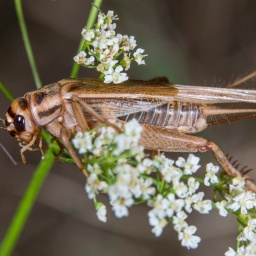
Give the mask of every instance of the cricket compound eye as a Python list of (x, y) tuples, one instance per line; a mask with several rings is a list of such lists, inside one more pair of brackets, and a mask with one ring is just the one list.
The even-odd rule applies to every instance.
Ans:
[(25, 120), (23, 116), (21, 115), (16, 115), (14, 118), (14, 125), (16, 129), (17, 132), (21, 132), (25, 130)]

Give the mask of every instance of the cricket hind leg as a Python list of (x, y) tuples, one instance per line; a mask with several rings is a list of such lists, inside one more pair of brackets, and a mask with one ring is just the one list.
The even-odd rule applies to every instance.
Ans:
[[(200, 137), (198, 137), (181, 133), (176, 130), (172, 130), (162, 127), (158, 127), (150, 125), (143, 125), (143, 129), (140, 144), (149, 150), (156, 150), (174, 152), (201, 152), (212, 151), (216, 159), (225, 172), (230, 176), (242, 176), (242, 173), (237, 170), (230, 162), (222, 150), (213, 142)], [(249, 177), (245, 176), (246, 182), (248, 186), (252, 191), (256, 192), (256, 185), (251, 181)]]

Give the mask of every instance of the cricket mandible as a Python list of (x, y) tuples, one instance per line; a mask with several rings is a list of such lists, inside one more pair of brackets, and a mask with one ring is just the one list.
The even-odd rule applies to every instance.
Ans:
[[(10, 106), (3, 120), (4, 128), (18, 141), (22, 148), (20, 151), (23, 163), (27, 163), (23, 152), (32, 150), (36, 147), (40, 149), (43, 155), (41, 129), (44, 128), (64, 146), (69, 153), (80, 170), (88, 177), (88, 174), (76, 152), (73, 148), (70, 141), (72, 134), (76, 132), (89, 130), (100, 124), (107, 124), (120, 131), (115, 122), (124, 123), (134, 118), (143, 126), (140, 143), (145, 149), (175, 152), (199, 152), (212, 151), (220, 166), (231, 176), (238, 176), (242, 175), (230, 162), (224, 153), (215, 143), (204, 138), (192, 135), (214, 124), (255, 117), (256, 113), (256, 91), (239, 89), (178, 85), (170, 83), (165, 79), (155, 79), (148, 81), (139, 81), (133, 80), (118, 84), (104, 84), (100, 79), (64, 79), (58, 82), (45, 86), (38, 90), (26, 93), (23, 97), (15, 99)], [(250, 189), (256, 192), (256, 186), (247, 176), (246, 181)], [(215, 117), (214, 121), (211, 121), (210, 117)]]

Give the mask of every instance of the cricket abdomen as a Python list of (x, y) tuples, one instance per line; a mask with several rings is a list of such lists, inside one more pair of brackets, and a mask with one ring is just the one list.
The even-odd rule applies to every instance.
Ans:
[(134, 113), (124, 116), (118, 118), (124, 121), (128, 121), (134, 118), (141, 124), (146, 124), (164, 127), (172, 129), (176, 129), (181, 132), (188, 133), (193, 133), (201, 131), (207, 127), (206, 118), (202, 113), (202, 108), (199, 104), (183, 102), (179, 101), (172, 101), (174, 102), (169, 102), (156, 107), (151, 109), (147, 111), (142, 111)]

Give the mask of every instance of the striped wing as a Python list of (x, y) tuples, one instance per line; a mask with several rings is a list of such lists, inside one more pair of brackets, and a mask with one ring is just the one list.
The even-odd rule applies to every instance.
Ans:
[(231, 103), (234, 108), (240, 108), (241, 102), (249, 103), (250, 109), (253, 108), (255, 111), (256, 95), (256, 90), (247, 90), (223, 88), (180, 85), (176, 85), (169, 83), (162, 82), (154, 83), (154, 81), (130, 81), (120, 84), (105, 84), (96, 79), (82, 79), (76, 80), (70, 79), (66, 79), (59, 82), (59, 84), (64, 85), (65, 91), (62, 92), (64, 98), (70, 98), (72, 94), (75, 94), (89, 104), (99, 113), (109, 118), (113, 118), (123, 116), (142, 111), (147, 111), (158, 106), (174, 101), (178, 101), (202, 104), (205, 105), (212, 105), (213, 108), (218, 108), (223, 105), (223, 109), (227, 105)]

